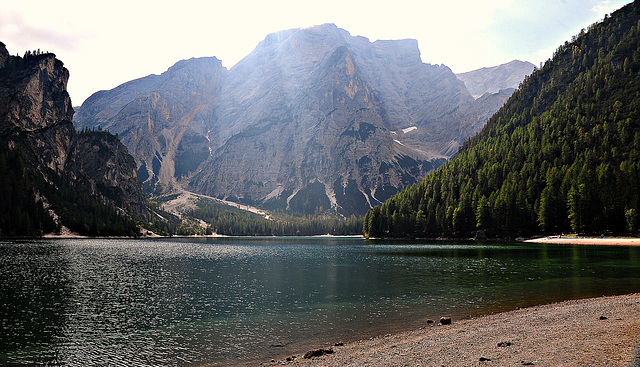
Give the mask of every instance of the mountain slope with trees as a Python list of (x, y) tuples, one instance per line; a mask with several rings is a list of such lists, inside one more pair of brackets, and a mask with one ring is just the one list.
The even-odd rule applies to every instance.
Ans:
[(0, 193), (0, 236), (35, 236), (58, 231), (65, 227), (84, 235), (135, 235), (139, 233), (135, 216), (142, 218), (148, 217), (141, 186), (137, 180), (135, 162), (117, 137), (103, 131), (77, 133), (72, 125), (73, 109), (66, 88), (69, 72), (54, 54), (28, 51), (24, 57), (10, 56), (4, 44), (0, 42)]
[(527, 78), (509, 100), (488, 122), (480, 133), (464, 143), (456, 157), (418, 184), (413, 185), (367, 213), (364, 226), (365, 235), (377, 237), (430, 237), (447, 236), (468, 237), (482, 229), (491, 237), (521, 236), (542, 233), (578, 232), (582, 233), (635, 232), (639, 228), (640, 189), (640, 5), (632, 2), (559, 47), (552, 58)]

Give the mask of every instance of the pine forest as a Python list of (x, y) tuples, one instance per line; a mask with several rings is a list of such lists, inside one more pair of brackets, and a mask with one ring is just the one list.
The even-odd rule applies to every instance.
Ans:
[(473, 237), (480, 229), (490, 238), (509, 238), (539, 234), (581, 233), (598, 235), (608, 233), (623, 234), (637, 232), (639, 227), (640, 187), (640, 5), (632, 3), (592, 26), (558, 48), (552, 58), (526, 78), (511, 98), (489, 121), (481, 132), (467, 141), (452, 160), (417, 184), (413, 185), (367, 213), (364, 222), (364, 234), (371, 237)]

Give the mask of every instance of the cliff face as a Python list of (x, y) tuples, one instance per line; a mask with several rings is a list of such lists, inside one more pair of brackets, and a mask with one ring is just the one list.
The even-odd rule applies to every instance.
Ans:
[[(449, 119), (461, 105), (468, 109), (474, 101), (447, 67), (422, 64), (417, 44), (414, 40), (370, 42), (331, 25), (324, 25), (307, 29), (286, 31), (270, 35), (248, 56), (232, 68), (207, 122), (220, 144), (204, 167), (189, 183), (194, 190), (271, 207), (303, 212), (332, 208), (344, 214), (359, 213), (385, 199), (399, 188), (415, 182), (445, 159), (441, 151), (454, 136), (449, 135)], [(411, 134), (402, 130), (414, 126)]]
[(53, 54), (34, 55), (23, 58), (9, 56), (4, 44), (0, 44), (0, 92), (0, 135), (6, 139), (10, 146), (23, 145), (31, 154), (31, 167), (39, 170), (45, 167), (57, 173), (62, 172), (72, 144), (73, 128), (72, 122), (73, 111), (66, 87), (69, 76), (61, 61), (57, 60)]
[(489, 95), (477, 101), (447, 66), (423, 64), (416, 40), (382, 41), (371, 42), (364, 37), (354, 37), (331, 23), (306, 29), (294, 29), (268, 35), (251, 53), (227, 72), (216, 59), (194, 59), (182, 61), (161, 75), (153, 75), (127, 83), (115, 89), (96, 93), (80, 107), (75, 122), (77, 126), (100, 126), (120, 135), (140, 166), (139, 176), (149, 184), (172, 184), (179, 180), (195, 191), (222, 198), (305, 213), (329, 209), (345, 214), (362, 213), (407, 185), (416, 182), (455, 153), (462, 142), (478, 130), (504, 99), (504, 95)]
[[(0, 43), (0, 137), (7, 148), (13, 150), (20, 149), (24, 154), (27, 168), (33, 176), (34, 191), (39, 192), (38, 182), (69, 182), (80, 190), (89, 190), (91, 195), (99, 199), (103, 195), (100, 188), (119, 186), (128, 203), (121, 208), (130, 209), (139, 214), (144, 214), (144, 198), (135, 174), (135, 165), (131, 165), (131, 157), (126, 158), (126, 148), (114, 137), (106, 133), (96, 134), (93, 138), (94, 145), (105, 145), (98, 154), (92, 154), (91, 147), (86, 146), (88, 138), (84, 136), (78, 137), (71, 121), (74, 113), (66, 87), (69, 76), (69, 72), (53, 54), (28, 53), (24, 58), (9, 55), (4, 44)], [(108, 169), (101, 171), (92, 171), (89, 167), (102, 165)], [(128, 166), (120, 163), (128, 160)]]
[(0, 133), (7, 134), (13, 130), (26, 131), (34, 131), (52, 126), (61, 121), (71, 121), (74, 113), (66, 88), (69, 73), (61, 61), (57, 60), (53, 54), (43, 54), (28, 56), (21, 58), (9, 56), (8, 52), (3, 44), (0, 44), (0, 76), (2, 80), (1, 90), (3, 103), (0, 107), (0, 113), (3, 119)]

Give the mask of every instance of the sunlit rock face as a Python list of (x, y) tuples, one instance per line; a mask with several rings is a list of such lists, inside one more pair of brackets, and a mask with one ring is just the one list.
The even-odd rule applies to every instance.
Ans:
[[(353, 36), (331, 23), (306, 29), (294, 29), (268, 35), (250, 54), (228, 71), (221, 66), (200, 68), (190, 65), (195, 62), (206, 64), (204, 59), (186, 60), (180, 77), (174, 77), (171, 69), (159, 76), (151, 76), (127, 83), (113, 90), (94, 94), (77, 111), (76, 126), (101, 126), (119, 134), (138, 162), (139, 176), (151, 183), (169, 184), (179, 179), (192, 190), (217, 197), (301, 213), (319, 213), (329, 210), (346, 215), (363, 213), (407, 185), (416, 182), (455, 153), (462, 142), (481, 128), (488, 116), (496, 110), (501, 99), (494, 95), (476, 101), (448, 66), (423, 64), (416, 40), (381, 41), (371, 42), (367, 38)], [(172, 79), (174, 83), (170, 85), (160, 79)]]
[(502, 90), (516, 89), (526, 76), (532, 73), (535, 67), (532, 63), (516, 60), (496, 66), (483, 68), (463, 73), (456, 74), (458, 78), (464, 82), (468, 90), (475, 98), (479, 98), (487, 93), (492, 94), (498, 93)]
[[(455, 136), (445, 127), (461, 107), (468, 109), (474, 100), (447, 67), (422, 64), (416, 40), (371, 42), (363, 37), (355, 37), (331, 24), (311, 28), (291, 30), (269, 35), (253, 52), (231, 69), (212, 114), (216, 135), (221, 143), (205, 166), (189, 183), (193, 189), (222, 197), (232, 197), (256, 204), (308, 213), (331, 208), (343, 214), (359, 213), (385, 200), (398, 189), (417, 181), (446, 158), (441, 152)], [(418, 127), (406, 134), (401, 130), (411, 126)]]
[(78, 108), (74, 121), (76, 128), (105, 129), (118, 135), (134, 157), (139, 168), (138, 175), (141, 180), (153, 184), (160, 182), (171, 184), (176, 180), (194, 171), (209, 155), (209, 143), (207, 129), (193, 123), (194, 116), (204, 109), (216, 99), (228, 72), (217, 58), (212, 57), (184, 60), (179, 62), (160, 75), (152, 75), (129, 82), (108, 91), (101, 91), (92, 95)]

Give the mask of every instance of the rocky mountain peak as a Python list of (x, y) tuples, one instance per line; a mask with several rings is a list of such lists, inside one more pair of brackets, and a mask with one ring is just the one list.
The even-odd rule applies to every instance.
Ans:
[(456, 74), (457, 77), (464, 82), (469, 91), (476, 99), (487, 93), (496, 93), (503, 89), (516, 89), (522, 80), (533, 71), (535, 66), (531, 63), (518, 60), (513, 61), (493, 67), (486, 67), (468, 72)]
[[(270, 35), (232, 69), (216, 103), (209, 124), (218, 137), (220, 145), (189, 183), (193, 189), (216, 196), (301, 212), (329, 206), (343, 214), (362, 213), (364, 209), (379, 203), (398, 188), (415, 181), (436, 165), (433, 161), (444, 157), (440, 152), (444, 144), (433, 137), (430, 146), (420, 136), (434, 136), (434, 127), (445, 122), (445, 116), (431, 117), (437, 109), (454, 114), (464, 99), (464, 110), (473, 104), (473, 99), (448, 68), (423, 64), (416, 40), (371, 42), (363, 37), (354, 37), (331, 23), (309, 28), (285, 31)], [(418, 125), (421, 131), (399, 135), (391, 132)]]
[(216, 64), (210, 73), (196, 67), (188, 68), (181, 61), (161, 75), (136, 80), (109, 91), (94, 95), (83, 104), (76, 117), (77, 127), (89, 123), (98, 124), (120, 134), (139, 164), (138, 176), (150, 186), (180, 184), (200, 193), (259, 206), (309, 213), (331, 210), (343, 214), (361, 213), (384, 200), (401, 188), (417, 181), (452, 155), (463, 141), (480, 128), (497, 105), (495, 98), (488, 97), (476, 102), (465, 86), (447, 66), (422, 63), (417, 41), (412, 39), (371, 41), (365, 37), (355, 36), (333, 24), (322, 24), (308, 28), (297, 28), (269, 34), (252, 52), (227, 71)]
[(205, 72), (208, 70), (215, 69), (222, 66), (222, 61), (215, 57), (202, 57), (198, 58), (192, 58), (185, 60), (181, 60), (176, 63), (172, 66), (166, 71), (161, 74), (171, 74), (175, 73), (179, 70), (199, 70)]

